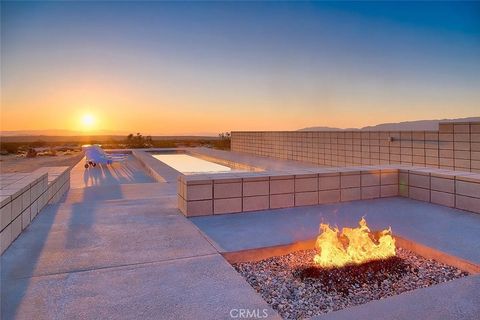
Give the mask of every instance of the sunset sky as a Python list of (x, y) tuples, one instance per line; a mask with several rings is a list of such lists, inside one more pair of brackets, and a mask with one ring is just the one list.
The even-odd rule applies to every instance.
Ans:
[(378, 3), (279, 2), (259, 3), (185, 2), (1, 2), (1, 130), (40, 130), (44, 129), (105, 130), (151, 134), (198, 134), (237, 130), (292, 130), (313, 126), (358, 127), (385, 122), (478, 116), (480, 108), (480, 2), (458, 3), (431, 2), (415, 3)]

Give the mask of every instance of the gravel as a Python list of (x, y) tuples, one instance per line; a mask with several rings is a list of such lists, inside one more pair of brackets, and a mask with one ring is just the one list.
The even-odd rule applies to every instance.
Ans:
[(287, 255), (274, 257), (256, 262), (246, 262), (232, 265), (262, 297), (285, 319), (300, 319), (334, 311), (399, 294), (408, 291), (433, 285), (469, 275), (456, 268), (431, 260), (426, 259), (402, 248), (397, 248), (397, 256), (386, 260), (374, 261), (359, 265), (347, 266), (342, 268), (324, 269), (316, 267), (312, 261), (316, 250), (307, 250), (294, 252)]

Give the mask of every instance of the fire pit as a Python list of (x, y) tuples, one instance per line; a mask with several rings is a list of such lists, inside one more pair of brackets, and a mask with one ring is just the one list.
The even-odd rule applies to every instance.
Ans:
[[(244, 262), (234, 263), (233, 266), (262, 297), (285, 319), (302, 319), (383, 298), (419, 288), (426, 287), (469, 275), (460, 269), (427, 259), (403, 248), (395, 248), (395, 242), (388, 229), (374, 234), (368, 228), (363, 218), (358, 229), (345, 228), (341, 231), (321, 225), (321, 233), (317, 239), (315, 249), (303, 250), (254, 262)], [(365, 255), (367, 251), (374, 254), (370, 259)]]

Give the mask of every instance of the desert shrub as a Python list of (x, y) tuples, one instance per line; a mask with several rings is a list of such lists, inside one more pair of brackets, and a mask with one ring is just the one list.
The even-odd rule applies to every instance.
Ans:
[(135, 134), (137, 135), (131, 134), (129, 134), (126, 139), (126, 145), (130, 148), (148, 148), (152, 146), (152, 140), (151, 136), (147, 136), (145, 137), (139, 133)]
[(0, 149), (1, 149), (3, 153), (13, 154), (17, 154), (19, 150), (19, 149), (22, 145), (22, 143), (10, 142), (1, 142), (0, 145)]
[(152, 146), (156, 148), (173, 148), (177, 147), (177, 143), (175, 141), (171, 140), (158, 140), (156, 141), (152, 141)]
[(214, 141), (213, 146), (215, 149), (227, 150), (230, 150), (231, 140), (231, 134), (228, 132), (224, 132), (226, 133), (221, 133), (220, 132), (219, 137), (221, 139)]
[(34, 158), (38, 155), (39, 155), (35, 149), (33, 148), (29, 148), (26, 154), (26, 157), (29, 158)]
[(32, 148), (36, 148), (47, 147), (48, 145), (48, 143), (44, 141), (40, 140), (39, 140), (37, 141), (36, 141), (29, 143), (29, 147)]

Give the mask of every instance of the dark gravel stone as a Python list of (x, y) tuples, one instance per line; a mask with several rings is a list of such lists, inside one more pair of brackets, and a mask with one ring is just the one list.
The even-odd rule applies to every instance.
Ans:
[(468, 275), (459, 269), (431, 260), (426, 259), (402, 248), (397, 248), (397, 256), (384, 260), (372, 261), (359, 265), (351, 265), (340, 268), (318, 268), (313, 262), (314, 250), (305, 250), (256, 262), (249, 262), (234, 264), (234, 268), (243, 276), (252, 287), (260, 293), (267, 302), (285, 319), (298, 319), (307, 318), (320, 314), (338, 310), (395, 295), (408, 291), (429, 286), (459, 278)]

